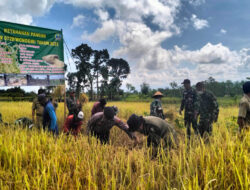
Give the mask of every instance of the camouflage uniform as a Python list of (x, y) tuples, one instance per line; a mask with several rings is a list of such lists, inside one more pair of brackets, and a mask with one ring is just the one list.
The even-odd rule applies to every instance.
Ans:
[(242, 117), (244, 120), (244, 124), (245, 124), (244, 128), (249, 128), (250, 124), (250, 97), (245, 94), (241, 99), (240, 101), (239, 108), (239, 112), (238, 117)]
[(181, 102), (181, 106), (180, 109), (182, 112), (185, 108), (184, 118), (185, 124), (186, 129), (187, 127), (187, 134), (189, 139), (191, 135), (191, 123), (193, 128), (193, 129), (197, 135), (198, 131), (197, 126), (197, 118), (195, 118), (195, 112), (199, 113), (198, 112), (198, 107), (199, 107), (198, 103), (197, 92), (193, 89), (191, 88), (187, 90), (184, 90), (183, 94), (183, 98)]
[(219, 107), (217, 101), (215, 97), (212, 93), (208, 91), (204, 91), (203, 93), (199, 94), (199, 112), (200, 118), (198, 126), (199, 132), (202, 137), (205, 132), (206, 132), (210, 134), (212, 133), (212, 123), (215, 121), (217, 121), (219, 112)]
[(164, 119), (162, 105), (161, 101), (158, 99), (156, 99), (151, 103), (150, 108), (150, 116), (154, 116)]
[(145, 136), (148, 136), (147, 141), (147, 146), (153, 145), (152, 146), (154, 147), (158, 147), (162, 142), (163, 147), (165, 148), (169, 147), (173, 147), (176, 145), (177, 141), (176, 133), (172, 126), (170, 125), (165, 121), (154, 116), (145, 116), (147, 117), (143, 117), (144, 121), (143, 126), (143, 131), (142, 131)]
[(36, 115), (36, 118), (35, 123), (38, 129), (41, 129), (43, 124), (43, 117), (44, 107), (39, 103), (38, 98), (35, 98), (32, 105), (32, 110), (35, 111)]
[(77, 99), (75, 98), (70, 97), (66, 99), (66, 101), (67, 107), (69, 112), (68, 115), (72, 115), (72, 114), (74, 115), (78, 113), (80, 110), (81, 112), (81, 104), (79, 104), (77, 103)]
[(3, 123), (2, 116), (1, 112), (0, 115), (0, 123)]

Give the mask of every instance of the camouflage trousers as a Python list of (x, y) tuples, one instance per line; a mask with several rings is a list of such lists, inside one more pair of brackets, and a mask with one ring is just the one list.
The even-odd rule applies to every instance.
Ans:
[(212, 116), (209, 115), (203, 116), (201, 114), (198, 126), (198, 129), (201, 136), (203, 137), (205, 133), (208, 133), (210, 135), (212, 134), (212, 130), (213, 126), (212, 127), (213, 121), (213, 120)]
[(185, 112), (184, 121), (185, 123), (185, 127), (187, 128), (187, 135), (190, 140), (191, 132), (191, 124), (194, 131), (196, 135), (197, 133), (198, 135), (197, 120), (194, 116), (194, 113), (190, 114)]
[(36, 115), (36, 121), (35, 122), (37, 129), (42, 129), (43, 127), (43, 116), (40, 116)]

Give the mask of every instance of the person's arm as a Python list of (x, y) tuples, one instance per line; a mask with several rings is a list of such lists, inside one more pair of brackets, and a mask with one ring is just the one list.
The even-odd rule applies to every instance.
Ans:
[(56, 128), (56, 123), (57, 125), (56, 121), (57, 123), (57, 118), (54, 110), (53, 107), (49, 106), (48, 105), (47, 109), (50, 119), (51, 119), (50, 126), (49, 126), (52, 131), (54, 131)]
[(71, 118), (67, 117), (63, 127), (63, 132), (65, 133), (69, 133), (70, 125), (70, 119)]
[(245, 102), (241, 102), (239, 105), (239, 109), (238, 120), (237, 122), (239, 126), (240, 132), (245, 126), (245, 120), (247, 113), (247, 104)]
[(91, 111), (91, 112), (92, 117), (95, 113), (96, 105), (94, 104)]
[(32, 107), (32, 120), (34, 123), (35, 119), (35, 111), (36, 109), (35, 102), (33, 102)]
[(87, 134), (91, 131), (93, 127), (100, 117), (102, 117), (102, 115), (98, 114), (96, 114), (92, 116), (88, 122), (87, 127)]
[(82, 124), (82, 122), (78, 122), (78, 124), (75, 132), (75, 136), (76, 136), (80, 133)]
[(185, 105), (184, 92), (183, 95), (181, 102), (181, 105), (179, 111), (180, 116), (181, 115), (183, 110), (184, 110)]
[(130, 132), (129, 129), (128, 125), (123, 122), (117, 117), (114, 118), (115, 121), (115, 125), (121, 129), (126, 132), (129, 137), (134, 140), (137, 140), (137, 138), (134, 133)]
[(219, 112), (219, 106), (217, 101), (214, 95), (211, 93), (211, 97), (212, 101), (210, 102), (212, 102), (213, 110), (213, 117), (215, 118), (213, 118), (215, 123), (216, 121), (217, 123)]
[(194, 110), (195, 118), (197, 118), (198, 117), (200, 104), (199, 97), (196, 91), (194, 91)]

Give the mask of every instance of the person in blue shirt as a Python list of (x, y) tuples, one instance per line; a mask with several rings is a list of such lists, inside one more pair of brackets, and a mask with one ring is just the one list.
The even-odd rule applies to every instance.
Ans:
[(52, 133), (58, 135), (59, 133), (57, 123), (57, 119), (54, 107), (52, 103), (47, 99), (45, 94), (41, 94), (38, 96), (38, 100), (43, 107), (44, 105), (43, 120), (43, 127), (45, 131), (47, 127), (49, 129), (47, 130), (54, 132)]

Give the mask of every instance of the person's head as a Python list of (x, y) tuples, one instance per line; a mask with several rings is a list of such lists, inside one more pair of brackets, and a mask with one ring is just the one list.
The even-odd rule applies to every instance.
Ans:
[(184, 87), (186, 90), (191, 88), (191, 83), (189, 79), (185, 79), (182, 83), (184, 86)]
[(113, 108), (111, 107), (105, 107), (104, 110), (103, 114), (104, 112), (104, 118), (107, 120), (113, 120), (115, 115), (115, 112)]
[(45, 94), (46, 93), (45, 90), (40, 88), (38, 91), (38, 95), (41, 94)]
[(81, 110), (80, 113), (79, 111), (76, 117), (76, 121), (82, 121), (84, 118), (84, 114)]
[(104, 108), (107, 103), (105, 98), (104, 100), (103, 98), (99, 100), (101, 107), (103, 107)]
[(203, 82), (198, 82), (196, 85), (196, 89), (198, 93), (203, 93), (205, 91), (205, 87)]
[(137, 132), (143, 133), (143, 117), (141, 116), (137, 116), (136, 114), (132, 114), (127, 121), (127, 123), (129, 127), (129, 131), (132, 132), (139, 131)]
[(157, 99), (161, 99), (163, 96), (163, 94), (159, 91), (155, 92), (155, 94), (153, 96), (153, 98)]
[(46, 102), (47, 102), (47, 98), (45, 94), (39, 94), (38, 96), (38, 100), (41, 105), (44, 106), (45, 106)]
[(248, 94), (246, 95), (250, 96), (250, 81), (246, 82), (243, 84), (243, 90), (244, 94)]

